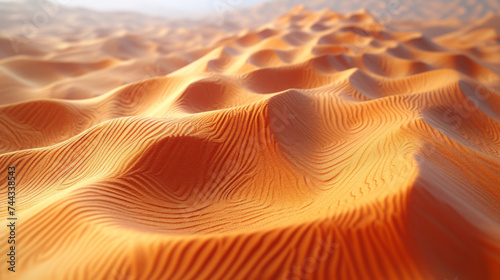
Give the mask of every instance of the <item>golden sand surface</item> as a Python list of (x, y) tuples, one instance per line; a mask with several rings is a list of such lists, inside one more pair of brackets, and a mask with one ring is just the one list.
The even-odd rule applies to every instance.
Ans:
[[(450, 16), (423, 23), (399, 20), (384, 23), (365, 10), (341, 14), (328, 9), (313, 11), (298, 6), (267, 22), (250, 28), (191, 23), (186, 25), (131, 13), (89, 13), (77, 8), (60, 11), (44, 26), (28, 32), (29, 25), (8, 25), (0, 36), (0, 166), (0, 220), (8, 221), (8, 166), (15, 166), (16, 264), (16, 273), (8, 272), (9, 232), (3, 225), (0, 231), (0, 279), (443, 279), (500, 279), (500, 14), (483, 14), (487, 9), (469, 10), (479, 16), (465, 23)], [(20, 14), (3, 12), (2, 23), (14, 21)], [(456, 9), (456, 18), (468, 10)]]

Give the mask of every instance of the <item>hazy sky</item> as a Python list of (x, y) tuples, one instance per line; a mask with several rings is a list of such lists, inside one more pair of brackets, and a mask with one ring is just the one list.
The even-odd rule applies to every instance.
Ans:
[(247, 7), (255, 4), (270, 1), (268, 0), (179, 0), (141, 0), (143, 1), (134, 0), (60, 0), (59, 3), (66, 3), (70, 6), (77, 6), (100, 10), (126, 10), (157, 14), (173, 12), (178, 12), (181, 16), (188, 15), (197, 16), (202, 14), (207, 15), (217, 12), (216, 8), (221, 6), (235, 8)]
[[(450, 17), (458, 17), (464, 19), (484, 16), (488, 13), (494, 12), (499, 13), (500, 8), (492, 9), (491, 5), (485, 5), (488, 1), (492, 2), (500, 0), (455, 0), (461, 4), (449, 6), (449, 0), (369, 0), (355, 1), (333, 0), (314, 1), (306, 0), (288, 0), (279, 2), (280, 7), (272, 6), (267, 7), (260, 11), (269, 20), (287, 11), (297, 4), (304, 4), (308, 9), (315, 10), (326, 8), (343, 13), (350, 12), (364, 8), (374, 16), (385, 15), (385, 17), (398, 18), (406, 20), (420, 20), (427, 17), (446, 19)], [(42, 1), (47, 1), (98, 10), (117, 11), (130, 11), (156, 15), (168, 18), (184, 18), (189, 17), (194, 18), (208, 16), (210, 17), (224, 15), (221, 11), (231, 11), (265, 2), (269, 2), (273, 0), (10, 0), (0, 0), (0, 2), (30, 2), (36, 6)], [(439, 13), (429, 13), (430, 9), (423, 3), (428, 3), (434, 7), (442, 7)], [(389, 7), (397, 7), (397, 13), (392, 11)]]

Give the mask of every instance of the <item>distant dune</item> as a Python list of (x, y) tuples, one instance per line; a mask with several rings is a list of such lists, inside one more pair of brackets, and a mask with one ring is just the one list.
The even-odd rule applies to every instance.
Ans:
[[(0, 279), (416, 279), (500, 279), (500, 14), (471, 11), (470, 23), (452, 22), (453, 15), (420, 24), (410, 19), (384, 22), (366, 10), (343, 14), (330, 10), (310, 11), (300, 5), (255, 28), (174, 22), (129, 13), (95, 13), (92, 20), (82, 9), (61, 8), (47, 23), (26, 36), (24, 23), (8, 25), (0, 36), (0, 152), (1, 186), (7, 186), (8, 166), (16, 166), (17, 261), (15, 274), (7, 270), (8, 230), (0, 229)], [(8, 190), (0, 188), (1, 220), (7, 220)], [(1, 20), (8, 21), (23, 15), (8, 11)]]

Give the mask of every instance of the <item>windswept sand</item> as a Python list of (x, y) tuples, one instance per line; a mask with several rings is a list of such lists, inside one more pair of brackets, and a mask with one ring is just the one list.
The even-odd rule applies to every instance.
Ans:
[[(72, 33), (53, 22), (25, 41), (9, 32), (0, 37), (0, 154), (1, 186), (7, 186), (7, 166), (16, 165), (18, 234), (16, 274), (9, 272), (4, 258), (8, 248), (6, 229), (0, 230), (0, 279), (461, 279), (500, 279), (500, 15), (491, 14), (465, 26), (441, 24), (441, 34), (426, 34), (433, 26), (417, 31), (397, 31), (379, 23), (366, 10), (342, 15), (328, 10), (313, 12), (297, 7), (282, 16), (256, 28), (224, 30), (210, 25), (158, 26), (155, 19), (137, 26), (120, 26), (122, 18), (135, 18), (129, 14), (115, 14), (116, 24), (105, 28), (96, 24)], [(7, 188), (0, 188), (0, 219), (6, 220)], [(59, 14), (59, 21), (86, 22), (76, 11)], [(113, 14), (95, 14), (111, 23)]]

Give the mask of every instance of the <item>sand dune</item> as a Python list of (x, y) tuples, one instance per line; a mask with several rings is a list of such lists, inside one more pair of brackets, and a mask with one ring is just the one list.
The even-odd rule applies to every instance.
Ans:
[[(155, 28), (156, 20), (146, 21), (143, 34), (119, 25), (106, 28), (89, 25), (84, 34), (68, 36), (51, 24), (39, 31), (40, 45), (25, 44), (16, 53), (7, 47), (17, 39), (7, 34), (0, 39), (0, 170), (12, 165), (17, 168), (18, 260), (15, 276), (7, 270), (8, 263), (1, 261), (0, 278), (5, 279), (500, 279), (500, 68), (500, 16), (488, 15), (467, 26), (451, 26), (445, 33), (429, 36), (423, 30), (403, 31), (382, 24), (366, 11), (341, 14), (326, 10), (311, 12), (299, 6), (271, 21), (254, 28), (230, 31), (204, 25), (181, 28)], [(7, 206), (7, 188), (0, 189), (0, 203)], [(60, 15), (64, 18), (80, 12), (71, 10)], [(0, 240), (6, 240), (9, 232), (1, 230)], [(1, 242), (2, 253), (8, 250), (7, 242)], [(2, 174), (0, 182), (4, 187), (8, 180)], [(125, 15), (116, 14), (116, 23)]]

